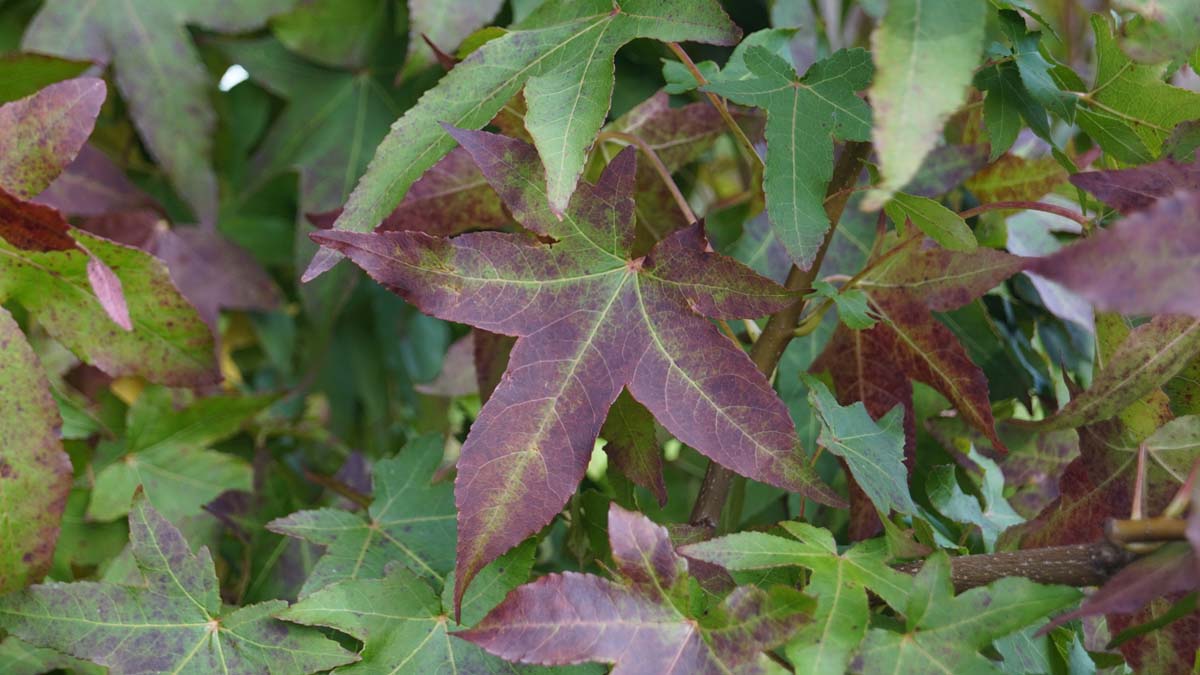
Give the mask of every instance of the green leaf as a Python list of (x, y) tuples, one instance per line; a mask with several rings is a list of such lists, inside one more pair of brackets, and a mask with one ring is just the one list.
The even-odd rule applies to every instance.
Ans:
[(412, 74), (435, 62), (434, 54), (425, 41), (426, 38), (435, 46), (451, 54), (468, 37), (491, 21), (503, 4), (503, 0), (408, 0), (409, 41), (407, 58), (402, 75)]
[(807, 297), (814, 298), (823, 297), (833, 301), (843, 324), (850, 328), (858, 330), (870, 328), (876, 323), (877, 319), (871, 312), (866, 294), (860, 288), (852, 288), (840, 290), (828, 282), (821, 280), (815, 280), (812, 285), (814, 292)]
[[(486, 43), (450, 72), (395, 123), (350, 198), (334, 228), (369, 233), (394, 208), (421, 174), (455, 146), (453, 140), (440, 125), (445, 122), (460, 128), (480, 129), (523, 87), (528, 107), (525, 123), (543, 160), (549, 202), (556, 213), (564, 211), (584, 166), (587, 153), (606, 116), (613, 83), (612, 57), (620, 47), (634, 38), (731, 44), (741, 34), (713, 0), (627, 0), (616, 5), (610, 0), (552, 0), (538, 9), (518, 28)], [(342, 255), (333, 251), (322, 251), (304, 275), (309, 280), (328, 270)]]
[(0, 641), (0, 671), (8, 675), (41, 675), (48, 672), (61, 670), (80, 675), (104, 675), (105, 671), (101, 668), (50, 649), (34, 647), (12, 636)]
[(855, 92), (866, 87), (873, 71), (866, 50), (843, 50), (815, 64), (800, 79), (786, 60), (762, 47), (752, 47), (746, 51), (745, 65), (750, 77), (735, 80), (728, 68), (706, 88), (739, 103), (758, 106), (767, 110), (767, 153), (764, 183), (769, 217), (776, 234), (798, 266), (808, 268), (814, 260), (830, 224), (823, 205), (826, 191), (833, 169), (833, 139), (868, 141), (871, 125), (871, 112)]
[[(308, 0), (287, 13), (277, 15), (270, 20), (272, 32), (281, 43), (310, 60), (330, 67), (360, 68), (369, 64), (373, 52), (382, 40), (396, 40), (391, 28), (395, 23), (390, 15), (396, 0)], [(410, 49), (418, 49), (417, 45), (410, 44)]]
[(1004, 474), (995, 462), (968, 447), (967, 457), (981, 469), (980, 496), (983, 502), (982, 506), (976, 496), (963, 491), (958, 482), (953, 465), (948, 465), (932, 467), (926, 480), (926, 492), (932, 505), (942, 514), (958, 522), (973, 524), (980, 528), (986, 550), (993, 551), (998, 537), (1005, 529), (1025, 521), (1004, 498)]
[(439, 580), (454, 566), (455, 512), (452, 488), (448, 483), (431, 484), (430, 480), (443, 455), (443, 442), (440, 435), (428, 434), (410, 442), (395, 457), (379, 461), (374, 468), (374, 499), (367, 513), (363, 514), (330, 508), (300, 511), (266, 525), (272, 531), (328, 547), (301, 590), (301, 598), (343, 579), (376, 579), (383, 576), (388, 562), (398, 560), (420, 575)]
[(1135, 60), (1144, 63), (1159, 63), (1173, 59), (1181, 61), (1193, 56), (1200, 45), (1200, 5), (1192, 0), (1116, 0), (1117, 7), (1135, 12), (1139, 15), (1124, 26), (1121, 48)]
[(944, 121), (965, 101), (972, 75), (983, 48), (986, 5), (983, 0), (891, 0), (884, 18), (872, 34), (872, 54), (878, 73), (870, 91), (870, 98), (875, 114), (874, 143), (881, 162), (882, 183), (865, 199), (864, 208), (872, 210), (880, 207), (916, 174), (924, 157), (937, 144)]
[(1012, 43), (1012, 52), (1024, 87), (1036, 102), (1060, 118), (1071, 122), (1075, 105), (1075, 97), (1060, 90), (1050, 72), (1055, 66), (1039, 50), (1040, 33), (1027, 31), (1024, 19), (1016, 11), (1001, 11), (1000, 15), (1002, 28)]
[(984, 120), (991, 146), (990, 159), (994, 160), (1004, 154), (1014, 143), (1022, 127), (1022, 117), (1029, 125), (1030, 129), (1042, 136), (1049, 136), (1049, 128), (1045, 111), (1032, 97), (1021, 80), (1019, 69), (1011, 61), (988, 65), (975, 75), (974, 86), (987, 93), (984, 102)]
[(90, 582), (44, 584), (0, 599), (0, 627), (30, 644), (49, 648), (107, 667), (114, 673), (167, 672), (204, 674), (218, 672), (270, 672), (276, 675), (308, 673), (350, 663), (356, 657), (316, 631), (279, 622), (271, 616), (287, 607), (284, 601), (271, 601), (230, 611), (223, 609), (210, 553), (206, 547), (193, 554), (180, 532), (158, 513), (143, 496), (136, 497), (130, 516), (132, 553), (145, 585), (124, 585)]
[(804, 591), (818, 599), (817, 608), (812, 620), (787, 644), (786, 653), (790, 661), (804, 672), (825, 675), (841, 675), (846, 672), (852, 653), (866, 634), (870, 615), (866, 590), (870, 590), (895, 608), (903, 608), (907, 602), (910, 577), (887, 566), (887, 546), (879, 539), (861, 543), (839, 554), (833, 536), (827, 531), (805, 523), (788, 521), (780, 524), (794, 539), (757, 532), (742, 532), (697, 544), (682, 547), (681, 552), (686, 556), (718, 565), (732, 571), (760, 570), (791, 566), (799, 566), (812, 570), (812, 575)]
[(627, 390), (623, 389), (610, 409), (599, 434), (607, 441), (604, 449), (613, 465), (628, 479), (653, 493), (662, 507), (667, 502), (667, 491), (663, 476), (662, 449), (657, 439), (655, 422), (652, 414), (632, 397)]
[(217, 183), (210, 159), (216, 118), (208, 101), (212, 79), (191, 42), (186, 25), (217, 31), (234, 32), (252, 30), (263, 25), (268, 17), (290, 8), (297, 0), (260, 0), (216, 3), (192, 0), (164, 3), (159, 0), (130, 0), (120, 3), (94, 3), (81, 6), (73, 0), (51, 0), (45, 3), (27, 30), (21, 45), (25, 50), (115, 65), (116, 83), (147, 148), (202, 223), (215, 226), (217, 215)]
[(994, 675), (1001, 672), (991, 661), (977, 652), (995, 641), (1076, 602), (1082, 595), (1077, 589), (1059, 586), (1042, 586), (1019, 577), (1009, 577), (954, 596), (950, 578), (950, 560), (944, 553), (937, 553), (927, 561), (915, 578), (906, 611), (907, 627), (903, 632), (874, 627), (870, 630), (855, 661), (858, 673), (873, 675), (877, 673), (938, 672), (959, 675)]
[(176, 520), (199, 512), (201, 507), (228, 489), (251, 490), (253, 472), (249, 463), (241, 457), (208, 449), (211, 445), (238, 432), (246, 421), (270, 405), (272, 396), (217, 396), (201, 399), (181, 410), (175, 410), (169, 390), (158, 387), (146, 388), (127, 414), (124, 454), (108, 465), (97, 469), (95, 484), (87, 514), (90, 519), (109, 522), (128, 513), (130, 500), (139, 485), (143, 487), (147, 498), (164, 517)]
[(978, 247), (975, 235), (965, 221), (954, 212), (932, 199), (899, 193), (895, 193), (885, 207), (887, 214), (895, 223), (898, 228), (902, 228), (906, 220), (910, 220), (918, 228), (945, 248), (956, 251), (972, 251)]
[(13, 53), (0, 57), (0, 103), (14, 101), (30, 95), (50, 84), (79, 76), (91, 66), (90, 62), (85, 61), (64, 59), (37, 53)]
[(0, 306), (0, 411), (0, 498), (0, 530), (4, 544), (0, 548), (0, 594), (21, 588), (40, 578), (49, 570), (61, 520), (73, 479), (71, 463), (58, 438), (57, 429), (61, 421), (40, 363), (12, 316)]
[(844, 459), (858, 485), (864, 490), (881, 513), (885, 515), (893, 511), (908, 514), (917, 512), (907, 487), (907, 470), (904, 465), (905, 432), (903, 428), (904, 406), (897, 405), (877, 422), (871, 418), (861, 400), (849, 406), (840, 406), (831, 392), (821, 381), (810, 375), (802, 374), (801, 378), (809, 388), (809, 400), (822, 425), (818, 443), (834, 454)]

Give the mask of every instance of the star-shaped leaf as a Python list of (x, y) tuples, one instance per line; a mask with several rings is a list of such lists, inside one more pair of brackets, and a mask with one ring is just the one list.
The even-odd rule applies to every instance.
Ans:
[(387, 562), (398, 560), (419, 575), (439, 580), (453, 567), (454, 509), (450, 485), (429, 483), (444, 453), (439, 435), (425, 435), (407, 444), (396, 457), (379, 461), (374, 468), (374, 498), (367, 513), (356, 513), (334, 508), (301, 511), (271, 522), (267, 527), (272, 531), (326, 546), (326, 552), (317, 563), (299, 594), (303, 597), (342, 579), (377, 579), (383, 576)]
[(188, 0), (164, 3), (157, 0), (132, 0), (120, 3), (97, 3), (81, 6), (71, 0), (55, 0), (45, 3), (27, 30), (21, 46), (30, 51), (89, 60), (116, 68), (116, 84), (149, 151), (203, 224), (214, 225), (217, 217), (217, 184), (210, 160), (215, 119), (209, 100), (212, 79), (192, 44), (186, 26), (229, 32), (252, 30), (263, 25), (268, 17), (290, 8), (296, 0), (257, 0), (250, 2)]
[(459, 511), (458, 577), (464, 588), (484, 565), (549, 522), (562, 508), (582, 478), (607, 410), (624, 387), (681, 441), (743, 475), (831, 503), (841, 502), (808, 467), (786, 408), (743, 351), (703, 317), (741, 318), (765, 315), (795, 301), (796, 295), (709, 249), (700, 225), (677, 231), (642, 257), (632, 258), (635, 156), (629, 147), (608, 166), (596, 185), (582, 185), (561, 222), (548, 207), (535, 150), (523, 142), (488, 133), (452, 130), (521, 224), (556, 243), (546, 244), (523, 234), (484, 232), (443, 239), (412, 232), (362, 234), (331, 231), (314, 234), (313, 239), (348, 255), (374, 278), (433, 316), (519, 337), (510, 358), (508, 371), (472, 426), (457, 467), (456, 500)]
[(643, 516), (611, 505), (608, 518), (609, 534), (618, 580), (570, 572), (549, 575), (516, 589), (475, 627), (455, 634), (495, 654), (513, 661), (551, 665), (590, 661), (615, 664), (613, 675), (757, 673), (760, 652), (782, 643), (805, 620), (812, 601), (791, 588), (777, 587), (768, 592), (751, 586), (737, 588), (723, 603), (701, 618), (689, 615), (687, 597), (687, 562), (676, 554), (666, 529)]
[(268, 396), (216, 396), (200, 399), (180, 410), (173, 405), (169, 391), (159, 387), (146, 388), (128, 411), (122, 451), (110, 464), (94, 463), (95, 485), (87, 513), (89, 518), (100, 521), (114, 520), (128, 513), (131, 497), (140, 485), (146, 497), (164, 517), (177, 519), (198, 513), (202, 506), (227, 490), (251, 488), (252, 468), (242, 457), (210, 449), (211, 445), (238, 432), (246, 421), (267, 407), (273, 399)]
[(130, 536), (133, 555), (144, 584), (134, 585), (88, 582), (44, 584), (0, 599), (0, 627), (30, 644), (46, 647), (107, 667), (112, 674), (155, 672), (196, 673), (268, 672), (279, 675), (323, 670), (354, 661), (356, 657), (316, 631), (284, 623), (271, 617), (288, 606), (282, 601), (271, 601), (230, 611), (222, 607), (211, 555), (206, 547), (193, 554), (182, 534), (141, 496), (136, 496), (130, 516)]
[[(334, 227), (359, 232), (371, 232), (400, 201), (410, 186), (455, 144), (439, 123), (447, 122), (457, 127), (477, 129), (487, 124), (513, 96), (524, 88), (528, 108), (524, 122), (541, 156), (543, 168), (535, 178), (545, 184), (544, 197), (559, 215), (567, 209), (593, 140), (604, 122), (614, 81), (612, 58), (620, 47), (634, 38), (731, 44), (741, 35), (714, 0), (586, 0), (582, 2), (551, 0), (525, 19), (518, 28), (487, 42), (451, 71), (396, 122), (348, 202)], [(308, 280), (326, 271), (341, 257), (335, 250), (320, 251), (304, 276)]]
[(64, 451), (56, 431), (61, 425), (61, 419), (38, 360), (12, 316), (0, 306), (0, 411), (0, 498), (0, 527), (5, 543), (0, 549), (0, 594), (23, 587), (31, 581), (40, 579), (49, 569), (73, 477), (70, 459)]
[(878, 628), (871, 629), (851, 665), (852, 672), (873, 675), (877, 673), (940, 672), (961, 675), (998, 675), (1003, 672), (993, 662), (978, 653), (991, 643), (1077, 601), (1081, 594), (1077, 589), (1059, 586), (1042, 586), (1020, 577), (1009, 577), (955, 596), (950, 579), (950, 560), (944, 553), (937, 553), (927, 561), (915, 578), (905, 612), (906, 630), (902, 632)]
[(833, 171), (833, 139), (868, 141), (871, 129), (871, 110), (855, 93), (869, 85), (872, 74), (870, 56), (864, 49), (843, 50), (815, 64), (800, 78), (788, 62), (763, 47), (751, 47), (745, 53), (745, 64), (750, 76), (737, 79), (725, 73), (706, 88), (739, 103), (761, 107), (767, 111), (767, 154), (764, 181), (768, 213), (775, 231), (797, 265), (806, 269), (810, 267), (830, 225), (823, 204), (827, 187)]
[(804, 591), (817, 598), (817, 607), (811, 622), (802, 628), (787, 645), (786, 653), (790, 661), (804, 672), (819, 675), (844, 675), (853, 652), (865, 637), (870, 620), (867, 590), (871, 591), (894, 608), (905, 608), (912, 578), (887, 566), (887, 548), (882, 538), (863, 542), (840, 553), (833, 537), (828, 531), (805, 523), (788, 521), (779, 524), (792, 538), (757, 532), (742, 532), (682, 547), (680, 552), (688, 557), (718, 565), (732, 571), (764, 570), (781, 567), (799, 566), (811, 570), (812, 574)]

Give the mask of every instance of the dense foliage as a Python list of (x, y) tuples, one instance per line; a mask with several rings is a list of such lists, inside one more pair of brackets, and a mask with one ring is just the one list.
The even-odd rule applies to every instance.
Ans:
[(725, 673), (1186, 674), (1200, 671), (1200, 4), (1192, 0), (245, 0), (7, 0), (0, 13), (0, 673)]

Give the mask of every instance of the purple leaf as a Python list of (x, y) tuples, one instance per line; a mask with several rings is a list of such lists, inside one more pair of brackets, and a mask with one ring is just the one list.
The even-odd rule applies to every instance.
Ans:
[(106, 95), (104, 80), (89, 77), (69, 80), (50, 85), (29, 97), (0, 106), (0, 186), (19, 198), (28, 199), (45, 189), (75, 157), (92, 131), (95, 121)]
[(89, 144), (84, 144), (75, 160), (33, 201), (50, 206), (69, 216), (94, 217), (114, 212), (156, 207), (154, 200), (134, 185), (120, 168), (102, 152)]
[(1073, 175), (1070, 179), (1072, 184), (1091, 193), (1107, 205), (1126, 215), (1148, 209), (1158, 200), (1180, 191), (1200, 191), (1200, 163), (1182, 164), (1167, 158), (1154, 163), (1126, 169), (1086, 172)]

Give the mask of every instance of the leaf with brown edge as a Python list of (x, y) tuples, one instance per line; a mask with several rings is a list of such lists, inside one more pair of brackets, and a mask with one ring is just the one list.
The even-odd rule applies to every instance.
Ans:
[(1163, 385), (1186, 366), (1200, 351), (1200, 319), (1189, 316), (1163, 315), (1134, 328), (1095, 376), (1090, 387), (1076, 396), (1055, 414), (1039, 423), (1038, 427), (1047, 430), (1074, 428), (1105, 420), (1115, 416), (1128, 406)]
[(97, 116), (106, 96), (104, 80), (88, 77), (68, 80), (50, 85), (28, 97), (0, 106), (0, 186), (17, 197), (24, 199), (32, 198), (46, 188), (75, 157), (91, 133)]
[(39, 580), (49, 570), (64, 510), (73, 479), (71, 463), (58, 437), (61, 420), (40, 363), (12, 316), (0, 306), (0, 416), (0, 528), (4, 541), (0, 549), (0, 596)]
[(627, 390), (623, 390), (614, 402), (600, 431), (600, 435), (607, 441), (604, 449), (615, 468), (631, 481), (653, 493), (661, 506), (667, 503), (667, 490), (662, 473), (663, 468), (662, 449), (657, 441), (654, 420), (650, 412), (633, 398)]
[(1106, 229), (1031, 263), (1030, 270), (1059, 283), (1089, 300), (1099, 309), (1137, 315), (1184, 314), (1200, 317), (1200, 294), (1193, 291), (1200, 286), (1200, 265), (1195, 265), (1195, 257), (1200, 254), (1200, 229), (1192, 225), (1200, 220), (1200, 191), (1185, 191), (1158, 200), (1149, 208), (1127, 217)]
[(216, 118), (209, 102), (210, 76), (192, 44), (185, 25), (230, 32), (249, 30), (262, 26), (270, 15), (290, 8), (296, 0), (255, 0), (251, 2), (161, 3), (154, 0), (133, 0), (113, 5), (92, 4), (81, 6), (72, 0), (52, 0), (44, 4), (25, 32), (21, 45), (26, 50), (93, 61), (100, 65), (115, 65), (117, 85), (147, 148), (204, 225), (215, 225), (217, 213), (217, 184), (210, 158)]
[(804, 622), (814, 603), (794, 589), (776, 586), (770, 592), (751, 586), (737, 588), (722, 604), (703, 617), (690, 616), (687, 599), (687, 562), (676, 554), (666, 529), (637, 513), (626, 511), (613, 504), (608, 514), (609, 534), (618, 579), (614, 581), (596, 576), (571, 572), (552, 574), (516, 589), (475, 627), (454, 634), (510, 661), (553, 665), (590, 661), (614, 664), (613, 675), (651, 675), (740, 673), (762, 673), (757, 661), (762, 651), (779, 645)]
[(1039, 199), (1067, 181), (1067, 173), (1053, 156), (1032, 159), (1006, 154), (974, 175), (964, 185), (983, 203), (1002, 201), (1029, 201)]
[(680, 440), (737, 473), (835, 505), (842, 501), (814, 475), (801, 451), (787, 409), (746, 355), (705, 318), (760, 317), (793, 303), (797, 296), (727, 257), (710, 251), (700, 225), (682, 229), (657, 244), (647, 256), (629, 258), (634, 232), (635, 153), (627, 148), (608, 166), (595, 185), (582, 184), (561, 221), (550, 211), (537, 152), (526, 143), (494, 134), (452, 129), (519, 222), (536, 234), (557, 240), (551, 245), (522, 234), (484, 232), (443, 239), (410, 232), (362, 234), (333, 231), (314, 233), (314, 240), (349, 256), (377, 281), (434, 316), (518, 337), (506, 374), (472, 426), (458, 464), (455, 499), (459, 509), (458, 577), (464, 590), (477, 570), (554, 519), (581, 480), (605, 415), (623, 386)]
[(1125, 215), (1129, 215), (1149, 208), (1157, 201), (1179, 191), (1200, 192), (1200, 162), (1185, 164), (1177, 162), (1168, 157), (1151, 164), (1123, 169), (1086, 172), (1071, 175), (1070, 183), (1091, 193), (1101, 201)]

